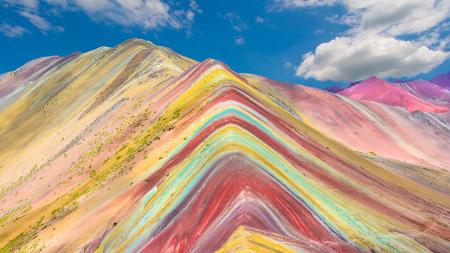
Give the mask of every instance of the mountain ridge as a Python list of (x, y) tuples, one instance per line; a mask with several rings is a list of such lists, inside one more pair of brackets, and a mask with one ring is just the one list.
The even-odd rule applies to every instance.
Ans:
[[(269, 252), (394, 252), (399, 249), (421, 252), (445, 252), (450, 235), (447, 225), (450, 219), (447, 189), (450, 140), (449, 113), (431, 114), (419, 111), (411, 113), (401, 108), (371, 102), (355, 100), (313, 88), (283, 84), (257, 75), (236, 73), (222, 62), (210, 59), (198, 63), (169, 54), (175, 61), (159, 63), (159, 57), (133, 61), (140, 52), (147, 54), (148, 47), (139, 40), (130, 40), (113, 52), (106, 49), (80, 56), (76, 70), (85, 69), (84, 63), (89, 62), (94, 69), (79, 72), (75, 81), (62, 87), (67, 94), (65, 102), (56, 102), (70, 113), (40, 114), (39, 122), (58, 116), (60, 120), (48, 128), (26, 128), (36, 137), (17, 152), (0, 151), (0, 176), (0, 252), (20, 251), (71, 252), (77, 251), (94, 252), (246, 252), (259, 249)], [(68, 80), (63, 68), (43, 79), (37, 89), (52, 83), (53, 79)], [(6, 132), (12, 147), (21, 139), (21, 132)], [(181, 63), (180, 69), (164, 66)], [(29, 102), (27, 95), (15, 102)]]
[(403, 107), (411, 112), (417, 110), (427, 112), (447, 112), (448, 108), (433, 104), (423, 100), (410, 92), (405, 91), (404, 89), (386, 81), (373, 76), (360, 83), (346, 89), (338, 92), (340, 94), (355, 99), (367, 100), (395, 106)]

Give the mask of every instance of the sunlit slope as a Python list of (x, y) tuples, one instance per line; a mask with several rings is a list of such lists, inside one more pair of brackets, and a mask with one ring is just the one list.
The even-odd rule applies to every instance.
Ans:
[[(0, 246), (2, 251), (87, 252), (390, 252), (447, 252), (450, 238), (449, 222), (450, 214), (448, 171), (445, 167), (447, 155), (433, 150), (415, 156), (406, 146), (399, 146), (400, 161), (370, 153), (362, 143), (352, 147), (352, 135), (343, 135), (331, 126), (331, 120), (352, 121), (354, 115), (371, 115), (379, 120), (391, 115), (400, 115), (400, 122), (414, 126), (413, 130), (430, 136), (430, 148), (449, 139), (446, 127), (436, 128), (434, 133), (428, 132), (407, 112), (381, 105), (367, 105), (309, 88), (289, 86), (251, 75), (240, 76), (220, 62), (209, 60), (196, 64), (180, 56), (170, 56), (170, 66), (158, 75), (147, 74), (155, 65), (150, 62), (135, 68), (132, 59), (106, 84), (83, 102), (73, 114), (60, 114), (60, 123), (37, 130), (33, 144), (14, 154), (1, 153), (8, 157), (2, 170)], [(406, 176), (402, 173), (426, 155), (432, 158), (423, 165), (427, 175), (415, 174)], [(370, 118), (357, 120), (357, 124), (364, 125), (375, 133), (380, 126)], [(138, 51), (132, 58), (149, 47), (139, 41), (132, 41), (130, 51)], [(436, 185), (430, 186), (425, 178), (438, 174), (441, 178)], [(348, 109), (335, 118), (326, 118), (343, 108)], [(129, 69), (138, 69), (142, 75), (128, 74)], [(387, 144), (393, 135), (406, 136), (396, 133), (384, 138)], [(115, 81), (122, 73), (126, 82)], [(345, 130), (353, 125), (340, 124)], [(366, 147), (380, 147), (369, 142)], [(78, 102), (67, 102), (69, 107)], [(52, 114), (41, 119), (53, 118)]]
[(376, 77), (372, 77), (364, 81), (339, 92), (340, 94), (348, 97), (354, 99), (378, 102), (384, 104), (402, 107), (411, 112), (415, 111), (430, 112), (435, 112), (440, 113), (448, 111), (448, 108), (425, 100), (408, 91), (408, 90)]
[[(66, 58), (59, 58), (55, 57), (48, 59), (44, 70), (36, 69), (40, 66), (33, 66), (37, 71), (26, 71), (29, 73), (19, 73), (25, 76), (18, 80), (14, 73), (8, 74), (17, 80), (11, 80), (12, 86), (8, 84), (8, 80), (2, 80), (4, 86), (8, 85), (4, 90), (4, 94), (0, 94), (0, 102), (3, 106), (0, 110), (0, 160), (6, 159), (5, 155), (17, 152), (28, 146), (36, 138), (43, 138), (74, 117), (82, 117), (112, 97), (117, 97), (121, 93), (126, 91), (132, 86), (145, 86), (151, 88), (174, 78), (180, 74), (195, 62), (174, 53), (167, 49), (157, 47), (148, 42), (137, 40), (130, 40), (114, 48), (103, 47), (84, 54), (72, 55)], [(9, 97), (16, 95), (13, 101), (7, 101)], [(38, 77), (35, 72), (42, 73)]]

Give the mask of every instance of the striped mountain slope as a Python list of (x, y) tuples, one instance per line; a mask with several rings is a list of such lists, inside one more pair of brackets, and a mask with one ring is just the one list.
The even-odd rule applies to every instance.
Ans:
[(449, 173), (450, 113), (409, 112), (401, 108), (365, 101), (360, 101), (316, 89), (276, 82), (256, 75), (238, 74), (222, 63), (211, 59), (198, 63), (169, 50), (141, 40), (131, 40), (114, 48), (103, 48), (66, 58), (50, 58), (43, 72), (30, 79), (26, 73), (21, 84), (11, 81), (9, 91), (24, 87), (0, 110), (0, 252), (321, 252), (448, 252), (450, 240), (450, 178)]

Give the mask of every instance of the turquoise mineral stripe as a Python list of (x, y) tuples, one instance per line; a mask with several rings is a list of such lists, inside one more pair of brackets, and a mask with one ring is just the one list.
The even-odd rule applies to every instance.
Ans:
[[(246, 136), (234, 131), (225, 136), (221, 135), (213, 139), (208, 139), (206, 143), (210, 144), (210, 148), (206, 149), (208, 155), (204, 154), (197, 149), (193, 158), (189, 159), (189, 161), (180, 172), (178, 176), (170, 181), (169, 185), (163, 189), (157, 189), (163, 191), (161, 197), (155, 205), (152, 205), (140, 222), (134, 226), (132, 230), (128, 234), (128, 238), (139, 231), (148, 224), (148, 219), (155, 216), (157, 211), (163, 206), (167, 206), (167, 210), (161, 219), (180, 204), (180, 203), (192, 189), (199, 182), (206, 172), (203, 168), (208, 168), (218, 160), (225, 153), (221, 153), (220, 156), (216, 156), (205, 165), (206, 160), (217, 152), (220, 147), (227, 143), (234, 143), (245, 146), (254, 150), (273, 163), (277, 168), (281, 168), (292, 179), (296, 182), (296, 184), (302, 187), (316, 199), (319, 199), (328, 206), (327, 210), (332, 210), (345, 219), (348, 224), (362, 232), (368, 234), (370, 231), (351, 216), (347, 214), (343, 208), (337, 205), (312, 185), (293, 167), (288, 165), (286, 161), (272, 150), (260, 144), (256, 143), (251, 139)], [(288, 188), (300, 199), (301, 199), (323, 220), (332, 227), (337, 230), (316, 208), (291, 187), (289, 187), (289, 183), (284, 181), (281, 175), (280, 176), (253, 157), (254, 161), (267, 172)], [(153, 229), (147, 229), (145, 233), (140, 236), (141, 240), (136, 241), (136, 246), (140, 245), (139, 241), (148, 237), (158, 225), (159, 222), (153, 225)], [(178, 196), (170, 204), (170, 194), (176, 191), (180, 185), (186, 185)], [(199, 172), (198, 176), (192, 178), (193, 174)], [(341, 233), (343, 237), (347, 236)], [(248, 132), (242, 129), (250, 135)]]
[[(257, 118), (253, 116), (246, 113), (247, 111), (251, 112), (255, 115), (261, 115), (244, 105), (239, 103), (242, 106), (230, 107), (226, 107), (220, 112), (215, 114), (209, 118), (199, 127), (198, 127), (187, 141), (181, 145), (179, 145), (174, 149), (163, 159), (156, 165), (156, 167), (160, 166), (166, 162), (169, 159), (174, 156), (182, 150), (189, 142), (189, 140), (193, 138), (199, 134), (203, 130), (214, 122), (226, 116), (233, 115), (242, 119), (246, 120), (259, 128), (274, 139), (278, 140), (281, 145), (286, 142), (282, 140), (277, 136), (273, 134), (276, 131), (271, 131), (268, 127), (267, 119), (261, 116), (261, 118)], [(284, 146), (291, 149), (297, 147), (289, 146)], [(296, 153), (301, 153), (298, 149)]]
[[(282, 156), (278, 155), (272, 151), (265, 148), (242, 135), (230, 136), (226, 138), (222, 136), (213, 140), (207, 139), (207, 143), (217, 143), (218, 138), (220, 142), (227, 143), (227, 139), (232, 138), (236, 139), (242, 146), (243, 142), (247, 146), (260, 153), (265, 157), (271, 157), (270, 160), (276, 167), (281, 168), (286, 175), (290, 178), (295, 178), (297, 182), (317, 199), (326, 204), (330, 213), (336, 213), (356, 230), (363, 234), (368, 235), (376, 241), (378, 237), (368, 227), (361, 223), (350, 214), (343, 208), (330, 199), (325, 197), (323, 193), (312, 188), (311, 185), (306, 183), (305, 179), (297, 178), (302, 174), (289, 168), (281, 163)], [(313, 162), (318, 160), (315, 156), (304, 150), (299, 146), (285, 145), (286, 141), (282, 140), (275, 132), (265, 118), (250, 108), (238, 102), (233, 102), (233, 106), (228, 105), (222, 110), (207, 119), (194, 133), (191, 138), (197, 135), (204, 129), (215, 121), (227, 116), (233, 115), (242, 119), (256, 126), (278, 142), (283, 144), (290, 150), (299, 155), (300, 154)], [(187, 179), (189, 172), (184, 169), (179, 176), (170, 183), (171, 187), (163, 192), (162, 196), (153, 208), (147, 211), (137, 224), (134, 221), (131, 231), (128, 236), (135, 234), (147, 225), (148, 219), (155, 216), (155, 212), (164, 206), (169, 199), (170, 195), (177, 189), (176, 186), (186, 181), (181, 181), (181, 178)], [(185, 168), (199, 168), (201, 164), (205, 163), (210, 154), (215, 151), (210, 147), (204, 152), (196, 153), (194, 158), (189, 161)], [(165, 213), (160, 219), (176, 207), (195, 185), (204, 173), (200, 173), (198, 179), (193, 179), (185, 190), (181, 192), (180, 197), (175, 199)], [(318, 215), (322, 221), (335, 231), (339, 230), (329, 221), (310, 203), (290, 187), (289, 189)], [(160, 164), (176, 154), (185, 146), (187, 142), (183, 142), (183, 144), (177, 146)], [(283, 182), (281, 176), (269, 171), (273, 177), (287, 187), (287, 182)], [(321, 167), (328, 169), (333, 169), (327, 164), (320, 162)], [(151, 234), (153, 230), (151, 229), (144, 234)], [(345, 238), (349, 239), (345, 234), (339, 233)], [(212, 161), (216, 161), (219, 158), (215, 157)], [(145, 203), (152, 197), (147, 195), (148, 198)], [(385, 246), (389, 247), (386, 243), (381, 243)], [(157, 227), (157, 223), (152, 227)]]

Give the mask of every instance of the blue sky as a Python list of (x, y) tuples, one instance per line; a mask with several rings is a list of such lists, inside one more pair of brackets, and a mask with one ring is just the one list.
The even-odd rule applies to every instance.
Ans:
[(212, 1), (208, 0), (185, 1), (150, 0), (0, 0), (0, 47), (2, 58), (0, 62), (0, 72), (10, 71), (35, 58), (52, 55), (67, 55), (76, 51), (84, 52), (104, 45), (113, 46), (133, 37), (141, 38), (173, 49), (179, 53), (199, 61), (210, 57), (223, 61), (237, 72), (255, 73), (280, 81), (322, 87), (375, 75), (391, 79), (406, 77), (427, 78), (450, 70), (450, 64), (447, 53), (450, 35), (448, 22), (450, 6), (447, 0), (400, 0), (391, 8), (385, 9), (391, 1), (381, 0), (360, 1), (352, 0), (245, 0)]

